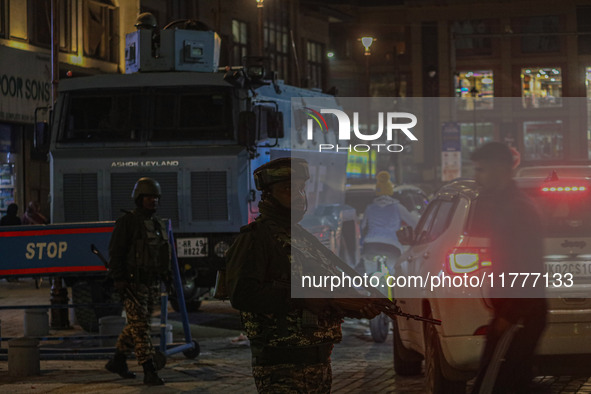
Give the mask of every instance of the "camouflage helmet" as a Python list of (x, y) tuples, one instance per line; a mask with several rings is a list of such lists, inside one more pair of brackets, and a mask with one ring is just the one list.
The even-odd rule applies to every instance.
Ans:
[(157, 21), (155, 17), (152, 13), (148, 12), (144, 12), (139, 15), (136, 19), (136, 23), (133, 25), (138, 29), (155, 29), (157, 26)]
[(135, 184), (131, 196), (134, 201), (138, 199), (142, 195), (155, 195), (159, 197), (161, 196), (161, 188), (158, 182), (152, 178), (146, 177), (141, 177)]
[(257, 190), (264, 190), (273, 184), (294, 179), (301, 179), (305, 181), (310, 178), (309, 174), (307, 161), (303, 159), (286, 157), (273, 160), (257, 168), (253, 173), (256, 187)]

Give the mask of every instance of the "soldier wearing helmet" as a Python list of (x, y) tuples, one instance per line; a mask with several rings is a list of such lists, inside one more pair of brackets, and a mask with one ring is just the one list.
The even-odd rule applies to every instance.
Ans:
[(165, 382), (158, 376), (153, 361), (154, 350), (150, 339), (150, 326), (153, 307), (159, 296), (159, 281), (170, 283), (171, 273), (171, 253), (166, 225), (163, 220), (155, 215), (161, 196), (160, 184), (152, 178), (143, 177), (135, 183), (131, 196), (136, 206), (134, 210), (126, 213), (116, 221), (109, 247), (110, 261), (109, 266), (110, 270), (109, 275), (113, 279), (116, 289), (120, 291), (127, 316), (127, 324), (118, 338), (115, 355), (106, 365), (106, 369), (125, 378), (135, 378), (135, 374), (129, 371), (126, 360), (128, 352), (134, 351), (138, 362), (144, 368), (144, 383), (148, 385), (161, 385)]
[[(305, 183), (309, 178), (308, 165), (305, 160), (294, 158), (280, 158), (272, 161), (256, 169), (254, 175), (256, 188), (262, 192), (258, 219), (243, 228), (226, 255), (226, 285), (232, 306), (240, 311), (243, 325), (250, 342), (254, 380), (259, 392), (330, 392), (332, 380), (330, 357), (334, 344), (342, 340), (341, 320), (344, 315), (330, 299), (291, 299), (290, 282), (296, 263), (291, 254), (296, 249), (315, 264), (329, 261), (331, 252), (322, 245), (317, 239), (298, 224), (307, 210)], [(365, 316), (374, 317), (378, 311), (369, 311)]]

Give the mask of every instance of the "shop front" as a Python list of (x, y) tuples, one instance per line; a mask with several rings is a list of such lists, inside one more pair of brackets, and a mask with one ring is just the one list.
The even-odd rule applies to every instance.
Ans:
[[(35, 155), (32, 146), (32, 140), (36, 109), (49, 106), (51, 101), (51, 72), (49, 55), (24, 51), (0, 45), (0, 215), (4, 215), (9, 204), (14, 203), (19, 204), (19, 214), (22, 214), (27, 200), (35, 200), (41, 202), (43, 209), (47, 202), (47, 194), (37, 192), (45, 188), (35, 184), (42, 183), (45, 176), (40, 168), (30, 160)], [(47, 111), (37, 111), (40, 121), (47, 117)], [(29, 185), (30, 180), (33, 184)]]

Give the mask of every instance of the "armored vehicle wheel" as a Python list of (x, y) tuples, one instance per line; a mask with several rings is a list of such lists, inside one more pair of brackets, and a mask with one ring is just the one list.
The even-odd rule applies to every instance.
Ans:
[(99, 332), (99, 319), (105, 316), (120, 316), (123, 310), (122, 306), (116, 304), (120, 302), (118, 292), (109, 292), (104, 288), (102, 280), (90, 280), (78, 282), (72, 285), (72, 299), (74, 304), (78, 304), (113, 303), (113, 306), (99, 306), (75, 307), (74, 311), (77, 322), (86, 332)]
[(193, 359), (197, 357), (200, 353), (200, 347), (197, 341), (193, 340), (193, 342), (192, 342), (194, 346), (192, 349), (188, 349), (184, 351), (183, 352), (186, 358)]

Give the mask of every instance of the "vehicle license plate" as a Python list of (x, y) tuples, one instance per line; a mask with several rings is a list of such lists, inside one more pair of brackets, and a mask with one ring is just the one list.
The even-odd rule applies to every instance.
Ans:
[(207, 246), (207, 237), (197, 237), (195, 238), (180, 238), (176, 240), (177, 248), (177, 257), (207, 257), (208, 253)]
[(585, 261), (583, 262), (561, 262), (545, 263), (546, 272), (551, 275), (558, 273), (563, 275), (567, 273), (571, 273), (575, 277), (580, 278), (591, 277), (591, 261)]

